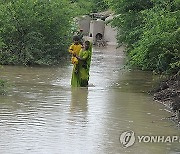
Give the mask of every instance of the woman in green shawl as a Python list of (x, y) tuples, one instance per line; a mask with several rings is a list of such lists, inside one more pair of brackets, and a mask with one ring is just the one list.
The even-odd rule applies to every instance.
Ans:
[(90, 65), (91, 61), (92, 51), (92, 43), (88, 42), (90, 41), (85, 41), (84, 47), (85, 48), (80, 51), (78, 56), (76, 56), (78, 60), (78, 64), (76, 65), (77, 69), (77, 73), (76, 71), (75, 73), (73, 68), (71, 83), (72, 87), (86, 87), (88, 86), (89, 76)]

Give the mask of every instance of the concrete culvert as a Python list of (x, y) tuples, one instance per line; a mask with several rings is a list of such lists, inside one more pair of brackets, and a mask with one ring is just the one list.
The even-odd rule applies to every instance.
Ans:
[(101, 40), (103, 39), (103, 35), (101, 33), (97, 33), (96, 36), (96, 41)]

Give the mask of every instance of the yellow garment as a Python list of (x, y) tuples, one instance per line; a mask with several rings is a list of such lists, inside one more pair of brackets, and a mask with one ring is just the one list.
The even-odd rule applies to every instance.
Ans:
[(77, 58), (73, 56), (71, 59), (72, 64), (78, 64), (78, 59)]
[(72, 54), (74, 54), (78, 56), (81, 49), (82, 49), (82, 45), (81, 44), (77, 44), (77, 45), (73, 43), (69, 48), (69, 52)]

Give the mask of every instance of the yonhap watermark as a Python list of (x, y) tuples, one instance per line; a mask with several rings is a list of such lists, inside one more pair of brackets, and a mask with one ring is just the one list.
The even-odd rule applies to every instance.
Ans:
[(173, 143), (177, 142), (175, 143), (180, 143), (180, 136), (174, 135), (168, 135), (170, 136), (166, 135), (167, 136), (159, 135), (135, 135), (134, 131), (130, 130), (128, 131), (124, 131), (124, 132), (120, 134), (119, 140), (123, 147), (126, 148), (132, 146), (135, 142), (142, 143)]
[(119, 139), (121, 144), (124, 145), (122, 146), (126, 148), (132, 146), (134, 144), (136, 139), (135, 138), (135, 133), (134, 132), (130, 130), (131, 131), (126, 131), (121, 134)]

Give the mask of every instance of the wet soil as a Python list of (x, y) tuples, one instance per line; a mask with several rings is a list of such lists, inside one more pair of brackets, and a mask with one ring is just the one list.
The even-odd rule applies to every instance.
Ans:
[(178, 74), (172, 76), (165, 80), (161, 81), (157, 87), (153, 90), (151, 92), (153, 95), (154, 100), (164, 104), (170, 111), (171, 113), (172, 111), (172, 116), (170, 117), (169, 118), (179, 124), (180, 124), (180, 72), (176, 73)]

